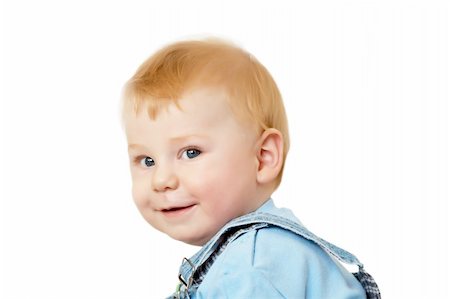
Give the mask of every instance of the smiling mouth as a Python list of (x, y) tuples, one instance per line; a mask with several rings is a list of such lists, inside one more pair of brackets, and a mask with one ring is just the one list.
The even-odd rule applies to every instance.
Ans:
[(196, 206), (193, 204), (188, 206), (182, 207), (176, 207), (168, 209), (164, 209), (160, 211), (165, 215), (170, 217), (182, 215), (182, 214), (186, 213)]

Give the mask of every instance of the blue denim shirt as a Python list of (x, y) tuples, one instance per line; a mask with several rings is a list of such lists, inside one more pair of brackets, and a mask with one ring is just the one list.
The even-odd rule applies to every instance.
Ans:
[[(189, 298), (193, 299), (204, 298), (312, 298), (316, 299), (337, 298), (366, 298), (365, 292), (359, 281), (338, 262), (356, 265), (362, 270), (363, 266), (356, 257), (349, 253), (316, 236), (306, 229), (289, 209), (276, 208), (271, 198), (266, 203), (254, 212), (235, 219), (226, 224), (221, 230), (190, 259), (185, 259), (180, 268), (180, 289), (169, 298)], [(235, 230), (226, 246), (217, 254), (218, 247), (223, 240), (223, 235)], [(198, 275), (199, 270), (208, 262), (207, 272), (203, 275)], [(197, 283), (200, 276), (201, 282)]]

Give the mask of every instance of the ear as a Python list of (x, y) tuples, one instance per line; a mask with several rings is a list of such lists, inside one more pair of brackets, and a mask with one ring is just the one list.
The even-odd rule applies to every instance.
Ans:
[(261, 184), (265, 184), (273, 182), (276, 178), (281, 170), (283, 161), (283, 137), (280, 131), (273, 128), (269, 128), (263, 132), (259, 140), (259, 145), (257, 149), (257, 161), (258, 165), (257, 170), (257, 182)]

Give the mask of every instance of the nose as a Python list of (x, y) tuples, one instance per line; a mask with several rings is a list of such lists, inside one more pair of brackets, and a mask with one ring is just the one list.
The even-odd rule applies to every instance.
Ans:
[(152, 179), (152, 184), (153, 190), (157, 192), (161, 192), (169, 190), (173, 190), (177, 188), (178, 186), (178, 179), (176, 175), (173, 170), (169, 167), (165, 167), (161, 165), (159, 165), (154, 168)]

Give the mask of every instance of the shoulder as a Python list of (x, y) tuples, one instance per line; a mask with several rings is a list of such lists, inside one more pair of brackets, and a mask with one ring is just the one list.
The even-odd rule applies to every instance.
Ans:
[(312, 267), (312, 261), (317, 260), (329, 261), (334, 263), (333, 259), (319, 246), (315, 243), (307, 239), (288, 230), (275, 226), (270, 226), (249, 231), (241, 235), (230, 243), (223, 254), (224, 257), (231, 262), (230, 258), (236, 254), (241, 256), (245, 256), (245, 260), (240, 259), (239, 266), (244, 260), (246, 265), (258, 268), (264, 268), (264, 263), (284, 263), (292, 265), (292, 262), (303, 264), (306, 260)]
[(301, 298), (332, 298), (341, 287), (348, 289), (344, 291), (359, 292), (361, 287), (352, 274), (348, 272), (319, 246), (313, 242), (282, 228), (273, 226), (249, 231), (241, 235), (230, 243), (212, 266), (205, 280), (220, 282), (228, 281), (227, 285), (234, 285), (239, 291), (251, 289), (256, 285), (265, 287), (259, 290), (267, 293), (271, 291), (276, 298), (290, 297)]

